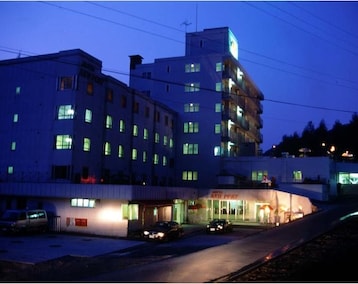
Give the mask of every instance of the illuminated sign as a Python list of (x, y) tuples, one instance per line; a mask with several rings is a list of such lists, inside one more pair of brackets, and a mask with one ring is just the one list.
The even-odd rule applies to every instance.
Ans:
[(238, 60), (238, 42), (236, 38), (233, 33), (229, 30), (229, 43), (228, 41), (229, 46), (229, 50), (233, 57), (237, 60)]

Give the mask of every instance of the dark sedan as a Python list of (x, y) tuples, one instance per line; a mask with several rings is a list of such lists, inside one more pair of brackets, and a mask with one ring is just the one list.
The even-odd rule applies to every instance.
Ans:
[(183, 235), (184, 231), (183, 227), (178, 223), (174, 221), (159, 221), (155, 223), (155, 224), (148, 228), (143, 230), (143, 234), (142, 235), (144, 239), (153, 240), (161, 240), (166, 241), (175, 239), (179, 238)]
[(206, 227), (206, 232), (209, 233), (224, 233), (231, 232), (233, 231), (233, 227), (231, 222), (227, 220), (223, 219), (213, 219)]

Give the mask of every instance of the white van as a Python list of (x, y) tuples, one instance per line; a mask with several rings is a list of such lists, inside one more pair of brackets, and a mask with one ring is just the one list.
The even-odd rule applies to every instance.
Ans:
[(2, 215), (0, 219), (0, 230), (3, 232), (18, 232), (39, 231), (44, 232), (48, 231), (48, 219), (46, 211), (41, 209), (35, 209), (33, 210), (6, 210)]

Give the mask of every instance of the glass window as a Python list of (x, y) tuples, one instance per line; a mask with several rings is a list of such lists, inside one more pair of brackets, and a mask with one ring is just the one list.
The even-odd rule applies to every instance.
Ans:
[(219, 146), (215, 146), (214, 149), (214, 156), (220, 156), (221, 154), (221, 147)]
[(95, 206), (95, 199), (79, 198), (72, 198), (70, 202), (72, 208), (73, 207), (79, 207), (94, 208)]
[(172, 148), (173, 148), (174, 144), (173, 140), (171, 137), (169, 140), (169, 147)]
[(221, 112), (222, 110), (222, 104), (220, 103), (216, 103), (215, 106), (215, 112)]
[(185, 122), (184, 125), (184, 133), (198, 133), (199, 131), (199, 123), (197, 122)]
[(158, 154), (154, 154), (153, 158), (153, 162), (156, 166), (159, 162), (159, 155)]
[(104, 147), (104, 155), (109, 156), (107, 155), (111, 155), (111, 144), (109, 142), (105, 142)]
[(137, 149), (133, 148), (132, 151), (132, 160), (137, 160)]
[(106, 117), (106, 123), (105, 125), (107, 129), (111, 129), (112, 127), (113, 122), (112, 121), (112, 116), (108, 115)]
[(199, 104), (197, 103), (191, 103), (187, 104), (184, 104), (184, 112), (199, 112)]
[(94, 91), (94, 86), (92, 82), (88, 82), (87, 84), (87, 88), (86, 91), (87, 89), (87, 94), (89, 95), (93, 95)]
[(85, 122), (87, 123), (91, 123), (92, 121), (92, 111), (88, 109), (86, 109), (85, 112)]
[(73, 77), (67, 76), (62, 76), (64, 77), (60, 77), (60, 90), (68, 90), (73, 88)]
[(198, 175), (197, 171), (183, 171), (182, 174), (182, 180), (191, 180), (193, 181), (198, 179)]
[(222, 64), (223, 63), (219, 62), (217, 63), (216, 64), (216, 72), (221, 72), (222, 70)]
[(121, 98), (121, 106), (122, 108), (126, 108), (127, 104), (127, 97), (124, 95), (122, 95)]
[(118, 148), (118, 156), (119, 158), (123, 158), (124, 156), (124, 152), (123, 145), (119, 145)]
[(219, 82), (217, 84), (216, 82), (216, 87), (215, 88), (217, 92), (221, 92), (222, 90), (222, 84), (223, 83)]
[(125, 121), (121, 119), (119, 122), (119, 131), (121, 132), (125, 132)]
[(18, 122), (18, 114), (14, 114), (13, 117), (13, 122), (16, 123)]
[(198, 82), (194, 83), (186, 83), (185, 86), (184, 91), (187, 92), (196, 92), (200, 91), (200, 83), (196, 83)]
[(148, 140), (148, 130), (149, 129), (145, 128), (143, 130), (143, 136), (144, 140)]
[(17, 86), (15, 92), (17, 96), (19, 94), (21, 93), (21, 87), (18, 86), (18, 88)]
[(168, 138), (165, 134), (163, 137), (163, 144), (165, 147), (168, 143)]
[(7, 173), (9, 174), (13, 174), (14, 173), (14, 169), (13, 166), (8, 166), (7, 169)]
[(215, 124), (215, 134), (220, 134), (221, 132), (221, 124)]
[(194, 155), (192, 154), (197, 155), (198, 153), (198, 144), (194, 144), (184, 143), (183, 146), (183, 154), (186, 155)]
[(163, 156), (162, 161), (162, 165), (165, 166), (167, 165), (167, 157), (165, 156)]
[(185, 64), (185, 72), (188, 73), (196, 72), (200, 72), (200, 64), (198, 63), (193, 63), (189, 64)]
[(90, 147), (91, 141), (89, 138), (85, 137), (83, 141), (83, 151), (88, 152), (90, 151)]
[(156, 132), (155, 135), (155, 141), (153, 142), (158, 143), (159, 143), (160, 139), (160, 137), (159, 133)]
[(72, 105), (60, 105), (58, 109), (58, 118), (59, 120), (66, 119), (73, 119), (74, 115), (74, 108), (73, 110)]
[(56, 135), (56, 149), (71, 149), (72, 147), (72, 137), (69, 135)]
[(12, 141), (14, 142), (11, 142), (11, 150), (14, 151), (16, 150), (16, 142)]
[(133, 125), (133, 136), (137, 137), (138, 135), (138, 125)]
[(106, 101), (109, 102), (113, 102), (113, 90), (109, 88), (107, 90), (106, 97)]
[(142, 160), (144, 163), (147, 162), (147, 151), (143, 151)]
[(293, 171), (293, 182), (302, 182), (302, 172), (300, 171), (295, 170), (297, 171)]

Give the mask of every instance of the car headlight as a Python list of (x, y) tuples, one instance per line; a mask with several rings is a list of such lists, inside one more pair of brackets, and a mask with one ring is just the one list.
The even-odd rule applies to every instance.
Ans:
[(149, 231), (146, 230), (142, 233), (145, 235), (149, 235)]
[(158, 232), (158, 236), (161, 238), (165, 236), (165, 233), (161, 232)]
[(220, 229), (223, 229), (223, 226), (222, 225), (218, 225), (219, 230)]

